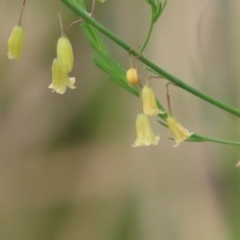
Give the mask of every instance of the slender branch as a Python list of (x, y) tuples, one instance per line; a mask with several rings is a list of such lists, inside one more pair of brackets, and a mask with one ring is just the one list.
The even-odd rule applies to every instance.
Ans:
[[(211, 96), (189, 85), (161, 68), (147, 58), (142, 55), (137, 58), (150, 68), (152, 69), (160, 75), (172, 82), (179, 87), (204, 100), (215, 106), (216, 106), (236, 116), (240, 117), (240, 110), (237, 109)], [(77, 14), (109, 38), (124, 49), (129, 52), (132, 48), (125, 42), (112, 32), (106, 28), (90, 16), (87, 12), (80, 8), (70, 0), (60, 0), (63, 2), (71, 9)], [(132, 55), (137, 56), (140, 54), (136, 51), (131, 51)]]
[(144, 51), (149, 41), (153, 28), (154, 23), (152, 19), (151, 23), (147, 36), (140, 50), (141, 53)]
[(222, 144), (231, 145), (240, 146), (240, 142), (236, 141), (225, 140), (214, 138), (206, 137), (201, 135), (195, 134), (191, 135), (194, 137), (196, 137), (204, 141), (218, 143)]
[(57, 4), (57, 0), (54, 0), (55, 5), (59, 20), (60, 25), (61, 35), (64, 36), (65, 35), (62, 19), (61, 14), (58, 3)]
[[(188, 140), (185, 141), (187, 142), (209, 142), (222, 144), (236, 146), (240, 146), (240, 142), (239, 141), (223, 140), (221, 139), (208, 137), (194, 133)], [(159, 120), (158, 121), (159, 123), (164, 126), (167, 127), (167, 124)], [(174, 140), (173, 138), (169, 138), (169, 139)], [(199, 141), (198, 140), (199, 138)]]

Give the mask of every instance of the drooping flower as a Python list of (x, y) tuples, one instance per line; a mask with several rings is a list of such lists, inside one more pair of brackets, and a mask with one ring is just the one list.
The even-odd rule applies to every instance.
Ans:
[(144, 113), (150, 116), (161, 114), (164, 114), (165, 112), (158, 108), (155, 96), (152, 88), (150, 88), (147, 84), (143, 87), (142, 92), (143, 109)]
[(75, 80), (75, 78), (73, 77), (69, 78), (68, 74), (64, 71), (63, 71), (62, 67), (59, 63), (57, 58), (55, 59), (54, 60), (52, 66), (52, 84), (49, 85), (49, 88), (53, 89), (53, 91), (55, 91), (60, 94), (64, 94), (65, 92), (67, 87), (69, 87), (71, 89), (75, 89), (76, 87), (74, 86)]
[(137, 116), (136, 125), (136, 130), (137, 138), (132, 146), (134, 147), (143, 146), (148, 146), (152, 144), (155, 145), (157, 145), (160, 138), (158, 135), (154, 135), (150, 122), (147, 115), (143, 113)]
[(71, 72), (71, 71), (73, 67), (74, 58), (73, 53), (72, 46), (69, 40), (66, 36), (62, 36), (58, 39), (57, 46), (57, 56), (59, 63), (61, 66), (62, 70), (66, 72), (67, 73)]
[(8, 41), (8, 55), (9, 59), (14, 59), (19, 60), (20, 57), (22, 53), (23, 44), (25, 35), (24, 30), (22, 26), (17, 25), (13, 28)]
[(126, 73), (126, 78), (129, 84), (134, 85), (138, 84), (139, 82), (139, 78), (137, 70), (135, 68), (131, 67)]
[(175, 140), (176, 144), (175, 146), (177, 146), (182, 142), (186, 140), (188, 138), (194, 133), (190, 132), (186, 129), (173, 117), (169, 115), (166, 120), (168, 127), (170, 130)]

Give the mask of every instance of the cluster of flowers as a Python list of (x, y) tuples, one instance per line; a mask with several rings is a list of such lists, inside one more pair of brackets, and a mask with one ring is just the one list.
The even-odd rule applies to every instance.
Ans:
[[(126, 72), (126, 79), (130, 85), (138, 85), (141, 89), (141, 98), (143, 106), (143, 112), (137, 116), (136, 127), (137, 138), (135, 142), (132, 146), (134, 147), (141, 146), (157, 145), (160, 138), (159, 135), (154, 135), (148, 116), (152, 116), (161, 114), (165, 114), (165, 112), (158, 108), (153, 89), (148, 86), (148, 80), (143, 88), (141, 86), (136, 68), (132, 67)], [(58, 13), (61, 31), (61, 36), (57, 42), (57, 57), (53, 60), (52, 69), (52, 83), (48, 86), (55, 92), (61, 94), (65, 93), (67, 87), (74, 89), (75, 78), (68, 75), (72, 70), (74, 61), (73, 50), (69, 40), (66, 36), (66, 31), (64, 31), (60, 13), (58, 10)], [(9, 59), (14, 59), (19, 60), (22, 53), (22, 51), (25, 33), (21, 23), (23, 11), (25, 6), (26, 0), (23, 0), (23, 4), (18, 24), (13, 29), (8, 41), (8, 55)], [(178, 145), (193, 134), (183, 127), (172, 115), (170, 111), (166, 118), (166, 122), (176, 142), (176, 146)], [(106, 0), (97, 0), (100, 2), (104, 2)]]
[(69, 78), (68, 73), (72, 71), (73, 65), (74, 60), (72, 48), (71, 44), (68, 38), (63, 34), (59, 39), (57, 43), (57, 56), (58, 57), (53, 60), (52, 69), (52, 84), (49, 85), (49, 87), (58, 93), (61, 94), (65, 93), (66, 89), (67, 86), (71, 89), (75, 89), (74, 82), (75, 84), (75, 79), (76, 78), (72, 77)]
[[(141, 89), (141, 98), (143, 106), (143, 112), (137, 116), (136, 125), (136, 130), (137, 138), (132, 146), (135, 147), (142, 146), (157, 145), (159, 140), (160, 140), (160, 136), (154, 134), (148, 116), (152, 116), (161, 114), (165, 114), (165, 112), (158, 108), (156, 98), (153, 89), (149, 86), (147, 78), (146, 83), (142, 88), (139, 80), (139, 76), (136, 68), (132, 67), (127, 71), (126, 76), (127, 80), (130, 85), (138, 85)], [(193, 133), (184, 128), (172, 115), (170, 110), (166, 118), (166, 123), (174, 138), (176, 143), (175, 146), (177, 146), (191, 136)]]
[[(52, 69), (52, 83), (48, 86), (54, 91), (60, 94), (65, 93), (67, 87), (74, 89), (75, 78), (71, 77), (69, 78), (68, 74), (72, 71), (74, 60), (73, 52), (71, 44), (69, 40), (66, 36), (66, 34), (63, 29), (60, 13), (58, 11), (60, 21), (61, 31), (61, 36), (57, 42), (57, 57), (53, 60)], [(21, 23), (23, 11), (25, 6), (26, 0), (24, 0), (18, 24), (14, 27), (10, 35), (8, 42), (8, 55), (9, 59), (14, 59), (19, 60), (21, 56), (22, 52), (25, 34), (24, 29)]]

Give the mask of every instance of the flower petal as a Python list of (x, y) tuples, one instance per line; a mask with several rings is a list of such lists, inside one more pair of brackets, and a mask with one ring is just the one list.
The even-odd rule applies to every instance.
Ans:
[(169, 115), (166, 121), (167, 121), (168, 128), (169, 128), (175, 140), (176, 144), (173, 146), (178, 146), (179, 144), (183, 142), (193, 134), (194, 133), (190, 132), (179, 123), (174, 117), (170, 116)]
[(143, 88), (142, 93), (143, 109), (144, 113), (150, 116), (161, 114), (164, 114), (165, 112), (158, 108), (155, 96), (152, 88), (151, 88), (146, 84)]
[(155, 136), (152, 130), (152, 128), (149, 120), (147, 115), (143, 113), (144, 114), (139, 114), (137, 117), (136, 124), (136, 128), (137, 138), (132, 146), (134, 147), (141, 146), (148, 146), (152, 144), (155, 145), (157, 145), (160, 138), (158, 135)]

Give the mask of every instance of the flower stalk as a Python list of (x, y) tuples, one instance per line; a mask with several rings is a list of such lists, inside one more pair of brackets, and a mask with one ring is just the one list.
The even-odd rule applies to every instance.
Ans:
[(22, 20), (22, 18), (24, 10), (26, 4), (26, 0), (23, 0), (22, 6), (19, 18), (18, 25), (21, 26)]

